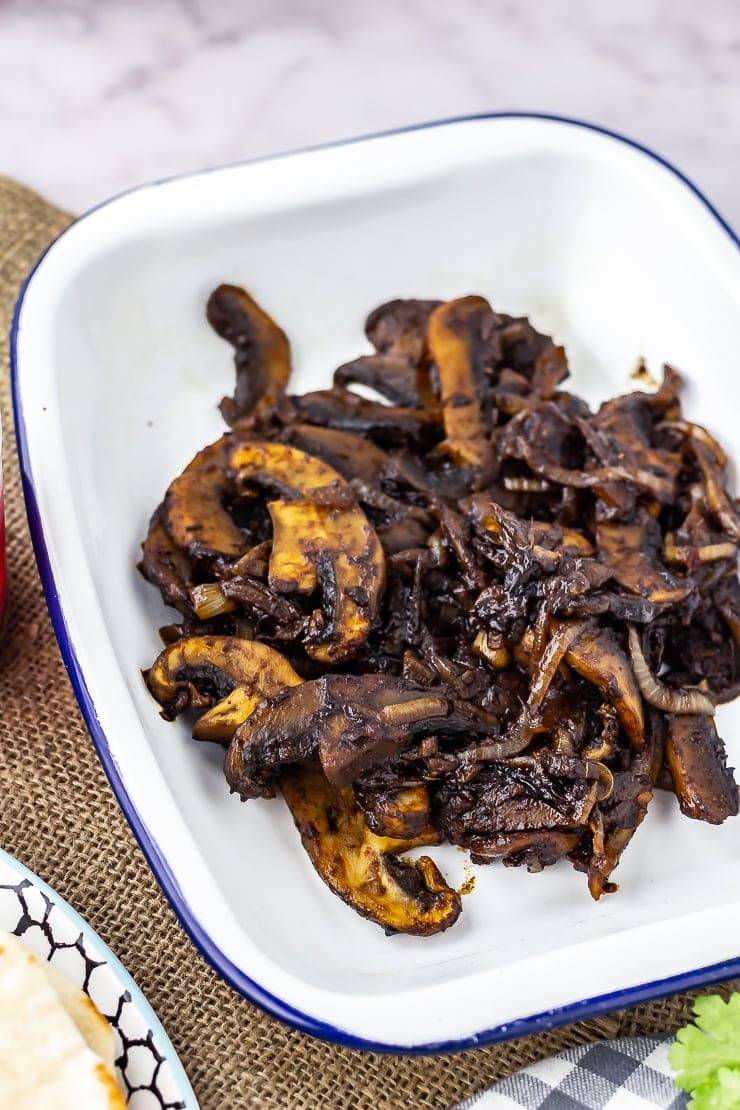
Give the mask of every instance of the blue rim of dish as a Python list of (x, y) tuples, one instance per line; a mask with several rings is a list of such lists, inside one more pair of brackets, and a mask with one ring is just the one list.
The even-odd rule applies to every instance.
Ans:
[[(116, 798), (152, 870), (187, 934), (205, 959), (238, 992), (266, 1012), (302, 1032), (330, 1042), (354, 1048), (399, 1055), (418, 1055), (452, 1053), (482, 1047), (725, 980), (740, 975), (740, 957), (590, 998), (501, 1024), (462, 1038), (411, 1046), (397, 1045), (365, 1039), (301, 1011), (263, 988), (225, 955), (199, 923), (153, 837), (132, 802), (102, 729), (66, 624), (49, 557), (35, 491), (20, 395), (17, 343), (22, 306), (31, 281), (49, 251), (76, 224), (124, 196), (170, 182), (217, 172), (230, 166), (218, 166), (173, 176), (125, 190), (88, 210), (45, 249), (23, 283), (14, 310), (10, 336), (10, 362), (13, 409), (28, 522), (44, 592), (60, 650), (75, 693), (98, 754)], [(740, 240), (734, 230), (696, 185), (673, 164), (644, 145), (610, 129), (574, 118), (535, 112), (514, 111), (476, 114), (430, 121), (230, 164), (240, 166), (453, 124), (498, 119), (519, 119), (551, 122), (571, 126), (609, 138), (639, 152), (670, 172), (696, 197), (739, 249)]]
[(141, 1013), (148, 1027), (155, 1035), (158, 1048), (163, 1049), (179, 1093), (190, 1110), (198, 1110), (198, 1104), (182, 1064), (165, 1030), (151, 1006), (131, 975), (94, 929), (69, 903), (41, 878), (8, 852), (0, 848), (0, 864), (5, 864), (21, 878), (30, 882), (32, 886), (42, 892), (49, 901), (55, 905), (104, 960), (119, 981), (130, 995), (134, 1007)]

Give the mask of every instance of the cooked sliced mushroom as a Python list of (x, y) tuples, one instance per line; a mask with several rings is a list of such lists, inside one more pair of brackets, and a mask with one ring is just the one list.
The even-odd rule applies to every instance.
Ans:
[(286, 431), (286, 438), (289, 443), (310, 455), (322, 460), (332, 466), (348, 481), (358, 479), (368, 482), (374, 482), (379, 476), (388, 460), (386, 453), (379, 447), (367, 439), (351, 432), (309, 424), (293, 424)]
[(166, 604), (175, 608), (187, 618), (194, 616), (189, 594), (192, 571), (191, 561), (172, 540), (165, 526), (163, 506), (159, 506), (152, 517), (146, 539), (142, 544), (142, 558), (138, 566), (141, 573), (148, 581), (159, 588), (163, 600)]
[(564, 347), (551, 344), (538, 354), (535, 360), (531, 387), (547, 401), (552, 398), (558, 384), (569, 376), (569, 370)]
[(229, 468), (240, 483), (255, 482), (280, 495), (297, 498), (334, 508), (348, 508), (356, 505), (356, 496), (352, 488), (336, 470), (320, 459), (287, 444), (248, 440), (237, 445), (229, 459)]
[(623, 853), (646, 814), (661, 767), (663, 752), (663, 740), (656, 735), (655, 720), (646, 731), (645, 742), (641, 750), (633, 753), (630, 769), (612, 774), (612, 790), (607, 800), (598, 804), (591, 816), (592, 840), (585, 862), (580, 847), (574, 850), (571, 856), (577, 868), (587, 871), (590, 895), (597, 901), (602, 894), (615, 892), (618, 886), (609, 880), (620, 860)]
[[(168, 647), (148, 678), (168, 717), (189, 706), (202, 711), (193, 736), (226, 744), (226, 777), (243, 798), (276, 794), (283, 780), (310, 854), (333, 890), (392, 930), (434, 931), (424, 913), (456, 916), (460, 904), (429, 862), (401, 864), (392, 853), (439, 835), (470, 848), (474, 859), (540, 869), (564, 855), (587, 876), (593, 898), (616, 888), (610, 877), (646, 811), (659, 775), (669, 765), (682, 806), (691, 816), (718, 821), (738, 810), (738, 795), (710, 718), (714, 705), (740, 692), (740, 503), (728, 493), (727, 457), (709, 433), (682, 418), (677, 374), (667, 367), (659, 391), (613, 398), (595, 412), (561, 385), (569, 370), (564, 350), (523, 320), (499, 315), (476, 295), (449, 302), (392, 301), (371, 313), (365, 330), (375, 350), (337, 369), (333, 387), (296, 397), (286, 393), (290, 354), (284, 335), (243, 290), (221, 286), (208, 307), (217, 329), (236, 346), (237, 391), (223, 411), (238, 427), (194, 458), (153, 518), (141, 568), (186, 619), (163, 634)], [(240, 646), (224, 663), (218, 648), (231, 639)], [(390, 403), (366, 399), (362, 385), (377, 389)], [(285, 645), (286, 659), (267, 646)]]
[(365, 642), (377, 614), (385, 582), (385, 560), (380, 540), (356, 501), (356, 493), (333, 468), (295, 448), (280, 444), (245, 443), (234, 451), (230, 464), (241, 480), (249, 479), (300, 496), (300, 500), (278, 500), (268, 503), (273, 525), (273, 543), (269, 569), (269, 586), (278, 593), (311, 593), (320, 585), (329, 614), (327, 618), (319, 609), (314, 613), (304, 644), (307, 653), (318, 662), (335, 663), (354, 655)]
[[(229, 636), (199, 636), (180, 639), (163, 650), (145, 676), (148, 688), (162, 708), (162, 716), (170, 721), (187, 708), (207, 708), (229, 696), (238, 688), (241, 692), (208, 721), (202, 717), (198, 723), (201, 738), (205, 739), (211, 722), (237, 709), (246, 711), (246, 717), (264, 697), (276, 694), (288, 687), (297, 685), (301, 680), (287, 661), (277, 652), (262, 643)], [(225, 738), (221, 732), (217, 738)]]
[(368, 435), (384, 447), (405, 446), (408, 442), (420, 447), (433, 443), (441, 423), (440, 414), (431, 408), (419, 409), (396, 405), (388, 405), (368, 399), (341, 387), (335, 387), (330, 390), (320, 390), (292, 398), (292, 403), (303, 420), (320, 425), (327, 424), (339, 430)]
[(491, 314), (491, 307), (483, 297), (470, 296), (441, 304), (430, 316), (427, 335), (430, 355), (437, 368), (446, 438), (441, 447), (462, 465), (482, 466), (490, 459), (490, 448), (484, 438), (476, 378), (476, 350), (482, 321)]
[(615, 708), (625, 731), (632, 745), (639, 750), (644, 745), (644, 718), (640, 694), (627, 658), (607, 629), (585, 631), (566, 651), (565, 660), (576, 672), (597, 686), (602, 694)]
[(469, 848), (476, 843), (475, 853), (484, 854), (483, 846), (487, 843), (492, 847), (498, 836), (545, 830), (557, 830), (569, 834), (578, 829), (585, 833), (600, 792), (600, 781), (586, 777), (590, 772), (581, 760), (573, 760), (549, 767), (536, 757), (519, 760), (488, 763), (468, 782), (460, 782), (451, 777), (437, 788), (435, 803), (438, 823), (450, 841)]
[(382, 926), (386, 932), (426, 936), (444, 931), (456, 921), (461, 911), (460, 895), (448, 886), (433, 861), (427, 855), (414, 862), (399, 859), (398, 854), (417, 846), (438, 842), (438, 836), (431, 834), (407, 841), (379, 837), (370, 831), (350, 787), (334, 788), (317, 766), (287, 768), (281, 773), (280, 788), (293, 816), (305, 849), (315, 868), (329, 888), (359, 913)]
[(703, 479), (707, 505), (710, 512), (722, 526), (730, 539), (740, 543), (740, 516), (736, 507), (731, 501), (722, 484), (718, 462), (715, 453), (703, 439), (693, 436), (690, 442)]
[(428, 788), (424, 785), (402, 786), (394, 789), (374, 788), (365, 785), (355, 784), (355, 795), (371, 831), (380, 836), (398, 840), (408, 840), (419, 836), (429, 829), (431, 820), (431, 806)]
[(337, 368), (334, 373), (334, 386), (344, 387), (356, 384), (363, 385), (373, 389), (391, 403), (414, 408), (420, 405), (416, 366), (406, 358), (389, 355), (378, 354), (362, 356)]
[(221, 403), (221, 411), (227, 423), (232, 425), (252, 412), (258, 404), (269, 406), (283, 394), (291, 372), (290, 345), (285, 334), (270, 317), (243, 288), (223, 283), (209, 297), (206, 311), (208, 320), (217, 333), (235, 348), (236, 386), (233, 398), (225, 397)]
[(422, 358), (428, 321), (431, 314), (442, 302), (436, 300), (396, 299), (380, 305), (368, 316), (365, 326), (365, 334), (379, 354), (403, 358), (416, 365)]
[(469, 727), (470, 721), (459, 721), (451, 717), (449, 700), (437, 692), (422, 690), (401, 680), (379, 675), (327, 675), (280, 694), (262, 703), (234, 735), (225, 761), (225, 771), (230, 787), (244, 799), (261, 795), (283, 765), (311, 760), (318, 753), (324, 772), (332, 785), (339, 787), (349, 784), (380, 761), (404, 748), (416, 736), (433, 732), (440, 727)]
[(501, 859), (505, 866), (525, 866), (529, 872), (536, 873), (557, 862), (575, 848), (582, 836), (582, 830), (569, 831), (550, 829), (539, 829), (496, 834), (492, 836), (480, 836), (472, 838), (469, 844), (472, 862), (479, 864), (489, 863), (496, 859)]
[(167, 530), (173, 541), (192, 560), (209, 566), (239, 558), (251, 545), (247, 534), (238, 527), (226, 506), (226, 501), (234, 495), (234, 485), (226, 470), (226, 462), (232, 442), (230, 437), (224, 437), (198, 453), (182, 473), (171, 484), (167, 491), (163, 507), (163, 517)]
[(682, 812), (688, 817), (718, 825), (729, 817), (737, 815), (739, 810), (738, 786), (727, 763), (727, 756), (724, 744), (718, 735), (713, 721), (704, 715), (670, 716), (665, 748), (665, 759)]
[(660, 527), (655, 519), (643, 512), (632, 524), (604, 522), (598, 522), (596, 529), (596, 537), (599, 559), (610, 571), (616, 581), (631, 593), (644, 597), (657, 605), (672, 605), (684, 601), (692, 591), (693, 585), (682, 583), (659, 564), (658, 557), (662, 537)]

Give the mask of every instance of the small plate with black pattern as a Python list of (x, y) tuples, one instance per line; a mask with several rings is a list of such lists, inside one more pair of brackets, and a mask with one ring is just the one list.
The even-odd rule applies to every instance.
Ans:
[(0, 849), (0, 929), (15, 934), (36, 955), (50, 962), (75, 985), (85, 992), (111, 1024), (115, 1035), (117, 1073), (130, 1110), (198, 1110), (198, 1104), (182, 1066), (159, 1020), (128, 972), (89, 925), (49, 886), (11, 856)]

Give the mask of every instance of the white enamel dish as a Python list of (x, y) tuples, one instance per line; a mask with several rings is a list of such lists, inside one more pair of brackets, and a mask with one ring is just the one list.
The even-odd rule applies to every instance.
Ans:
[[(65, 232), (37, 265), (18, 304), (13, 339), (14, 396), (29, 518), (57, 636), (94, 741), (117, 796), (160, 882), (192, 939), (227, 980), (262, 1007), (305, 1031), (344, 1043), (395, 1051), (441, 1051), (483, 1044), (740, 973), (740, 820), (716, 829), (682, 818), (673, 798), (659, 794), (619, 868), (620, 893), (593, 904), (582, 877), (563, 864), (535, 876), (497, 866), (478, 869), (458, 925), (433, 938), (387, 937), (336, 899), (315, 876), (281, 801), (240, 803), (225, 788), (219, 749), (190, 741), (187, 724), (161, 721), (139, 675), (160, 650), (156, 628), (172, 618), (134, 569), (150, 513), (167, 484), (197, 450), (223, 431), (215, 403), (234, 386), (230, 351), (204, 321), (206, 295), (221, 280), (245, 284), (289, 333), (295, 354), (295, 391), (327, 385), (333, 368), (361, 351), (363, 317), (378, 303), (395, 296), (447, 297), (480, 291), (504, 312), (525, 313), (567, 345), (576, 389), (593, 402), (626, 388), (638, 355), (656, 370), (667, 360), (685, 372), (685, 411), (737, 449), (737, 352), (740, 347), (740, 254), (736, 237), (694, 188), (661, 160), (621, 138), (572, 121), (506, 116), (461, 120), (189, 176), (131, 192), (88, 214)], [(718, 716), (734, 763), (740, 762), (738, 710), (725, 707)], [(467, 876), (462, 853), (448, 846), (433, 853), (452, 883)]]
[(118, 1079), (127, 1099), (128, 1110), (198, 1110), (198, 1104), (172, 1045), (153, 1011), (130, 975), (89, 925), (49, 886), (10, 855), (0, 849), (0, 929), (17, 935), (27, 948), (51, 964), (88, 995), (113, 1028)]

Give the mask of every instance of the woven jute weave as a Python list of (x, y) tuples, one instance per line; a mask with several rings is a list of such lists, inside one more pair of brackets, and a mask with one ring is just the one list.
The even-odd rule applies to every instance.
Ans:
[[(444, 1057), (396, 1058), (340, 1048), (309, 1039), (263, 1014), (225, 985), (190, 943), (155, 881), (115, 801), (79, 713), (49, 621), (27, 529), (10, 412), (7, 347), (4, 337), (0, 362), (10, 594), (9, 621), (0, 660), (0, 844), (54, 886), (104, 938), (141, 986), (169, 1033), (204, 1110), (245, 1107), (338, 1108), (385, 1110), (402, 1106), (446, 1108), (522, 1066), (564, 1048), (603, 1037), (664, 1031), (680, 1025), (690, 1014), (693, 994), (676, 997), (490, 1048)], [(20, 284), (43, 249), (70, 221), (70, 217), (14, 183), (0, 179), (0, 329), (6, 337)]]

